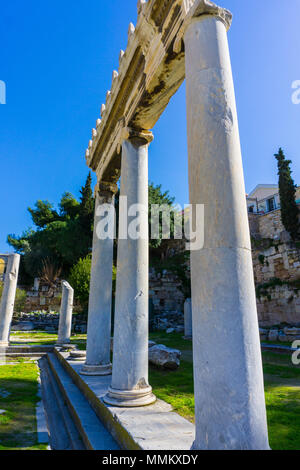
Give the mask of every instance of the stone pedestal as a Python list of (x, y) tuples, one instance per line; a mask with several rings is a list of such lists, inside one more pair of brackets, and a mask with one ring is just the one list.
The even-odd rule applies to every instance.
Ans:
[(184, 323), (185, 339), (192, 339), (192, 308), (191, 299), (189, 298), (185, 300), (184, 307)]
[[(143, 406), (153, 403), (156, 399), (148, 382), (148, 259), (149, 255), (148, 236), (148, 144), (153, 138), (151, 133), (146, 131), (141, 133), (128, 130), (128, 136), (123, 140), (122, 149), (120, 220), (118, 252), (116, 298), (113, 359), (112, 384), (108, 393), (104, 398), (105, 402), (114, 406), (129, 407)], [(129, 226), (126, 232), (126, 206), (128, 207), (129, 219)], [(137, 235), (133, 229), (135, 225), (140, 227)], [(139, 220), (136, 224), (136, 216), (139, 216)], [(125, 232), (129, 233), (129, 237)]]
[(70, 343), (71, 332), (72, 324), (73, 300), (74, 294), (74, 289), (70, 286), (68, 282), (64, 281), (62, 283), (62, 297), (60, 313), (59, 321), (58, 336), (58, 340), (56, 344), (59, 346), (64, 346)]
[[(96, 195), (96, 201), (94, 227), (92, 263), (89, 304), (87, 339), (87, 348), (86, 363), (82, 368), (80, 373), (84, 375), (107, 375), (111, 374), (110, 348), (111, 329), (112, 287), (113, 247), (113, 240), (115, 220), (114, 213), (114, 195), (117, 191), (117, 186), (113, 184), (101, 183)], [(104, 234), (99, 225), (100, 220), (104, 221), (103, 217), (107, 217), (108, 231)]]
[(17, 286), (20, 258), (20, 254), (13, 254), (8, 256), (8, 261), (4, 278), (4, 283), (2, 295), (0, 301), (0, 347), (5, 347), (9, 345), (9, 341), (10, 329), (12, 320)]
[(205, 2), (201, 2), (201, 12), (209, 13), (190, 20), (185, 32), (187, 111), (190, 201), (192, 205), (205, 204), (204, 249), (191, 252), (191, 267), (193, 326), (194, 372), (196, 429), (195, 449), (269, 449), (268, 439), (263, 378), (250, 241), (235, 97), (226, 31), (228, 12), (209, 7)]

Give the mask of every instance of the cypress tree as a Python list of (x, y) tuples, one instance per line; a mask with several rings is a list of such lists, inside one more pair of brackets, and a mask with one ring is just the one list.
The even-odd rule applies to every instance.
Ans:
[(91, 187), (92, 181), (91, 173), (89, 171), (86, 181), (85, 185), (80, 189), (80, 203), (79, 214), (82, 224), (83, 225), (87, 224), (91, 227), (93, 219), (94, 209), (94, 201), (92, 189)]
[(291, 175), (292, 171), (290, 167), (291, 163), (291, 160), (286, 160), (283, 150), (280, 147), (278, 154), (275, 154), (278, 164), (279, 186), (279, 192), (281, 204), (281, 216), (282, 222), (285, 228), (290, 234), (293, 241), (297, 240), (300, 234), (299, 211), (296, 202), (296, 186)]

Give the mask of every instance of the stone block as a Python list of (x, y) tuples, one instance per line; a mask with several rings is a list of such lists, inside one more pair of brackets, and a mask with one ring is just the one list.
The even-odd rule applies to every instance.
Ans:
[(155, 345), (149, 349), (149, 362), (160, 368), (173, 370), (179, 368), (180, 362), (181, 352), (178, 350), (169, 348), (165, 346), (160, 344), (161, 345)]
[(296, 336), (296, 335), (300, 335), (300, 328), (284, 328), (284, 330), (283, 330), (285, 335)]
[(271, 330), (269, 331), (268, 340), (271, 341), (277, 341), (278, 339), (278, 330)]
[(17, 324), (12, 326), (11, 329), (13, 331), (30, 331), (34, 330), (35, 326), (33, 322), (27, 321), (22, 321)]

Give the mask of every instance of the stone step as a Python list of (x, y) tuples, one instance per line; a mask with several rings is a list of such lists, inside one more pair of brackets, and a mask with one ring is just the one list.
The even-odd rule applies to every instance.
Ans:
[(49, 365), (61, 392), (66, 402), (69, 411), (75, 423), (77, 429), (80, 434), (86, 448), (90, 450), (118, 450), (119, 447), (111, 435), (103, 425), (86, 399), (52, 352), (47, 357)]
[[(55, 430), (52, 426), (51, 434), (56, 433), (56, 429), (59, 429), (59, 434), (65, 435), (65, 441), (68, 442), (68, 446), (66, 450), (85, 450), (85, 447), (71, 415), (69, 411), (65, 400), (59, 388), (49, 364), (46, 358), (43, 358), (40, 362), (40, 370), (42, 370), (41, 378), (42, 384), (47, 390), (48, 396), (45, 396), (44, 404), (51, 409), (47, 410), (47, 415), (51, 415), (52, 420), (53, 408), (53, 404), (59, 411), (60, 415), (59, 424), (56, 420)], [(56, 447), (55, 450), (63, 450)], [(51, 398), (49, 394), (49, 393), (51, 393)]]
[(78, 387), (97, 415), (119, 444), (121, 448), (128, 450), (190, 450), (195, 437), (195, 429), (194, 425), (173, 411), (171, 406), (160, 399), (152, 405), (135, 408), (119, 408), (108, 405), (103, 402), (103, 398), (106, 394), (111, 383), (111, 376), (84, 376), (79, 373), (83, 363), (69, 360), (69, 354), (55, 349), (54, 354), (68, 375)]
[(51, 450), (73, 450), (74, 448), (71, 442), (69, 434), (65, 426), (65, 422), (62, 416), (61, 408), (58, 403), (56, 395), (53, 388), (53, 382), (51, 379), (51, 372), (46, 358), (42, 358), (39, 362), (41, 385), (41, 389), (44, 409), (46, 418), (49, 437), (49, 442)]

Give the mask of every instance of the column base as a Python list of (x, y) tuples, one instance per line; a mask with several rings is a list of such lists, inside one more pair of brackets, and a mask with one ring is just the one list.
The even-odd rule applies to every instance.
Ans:
[(92, 376), (102, 376), (111, 375), (112, 373), (112, 364), (102, 365), (92, 365), (84, 364), (80, 372), (81, 375)]
[(75, 349), (76, 350), (71, 350), (70, 353), (69, 358), (68, 356), (67, 360), (74, 361), (81, 361), (81, 362), (86, 360), (86, 351), (79, 350)]
[(62, 350), (67, 351), (67, 350), (76, 349), (76, 345), (75, 345), (71, 343), (56, 343), (55, 346), (62, 349)]
[(156, 400), (156, 396), (152, 392), (152, 387), (148, 387), (140, 390), (120, 390), (114, 389), (110, 387), (107, 394), (104, 396), (103, 401), (107, 404), (118, 407), (138, 407), (145, 406), (153, 404)]

